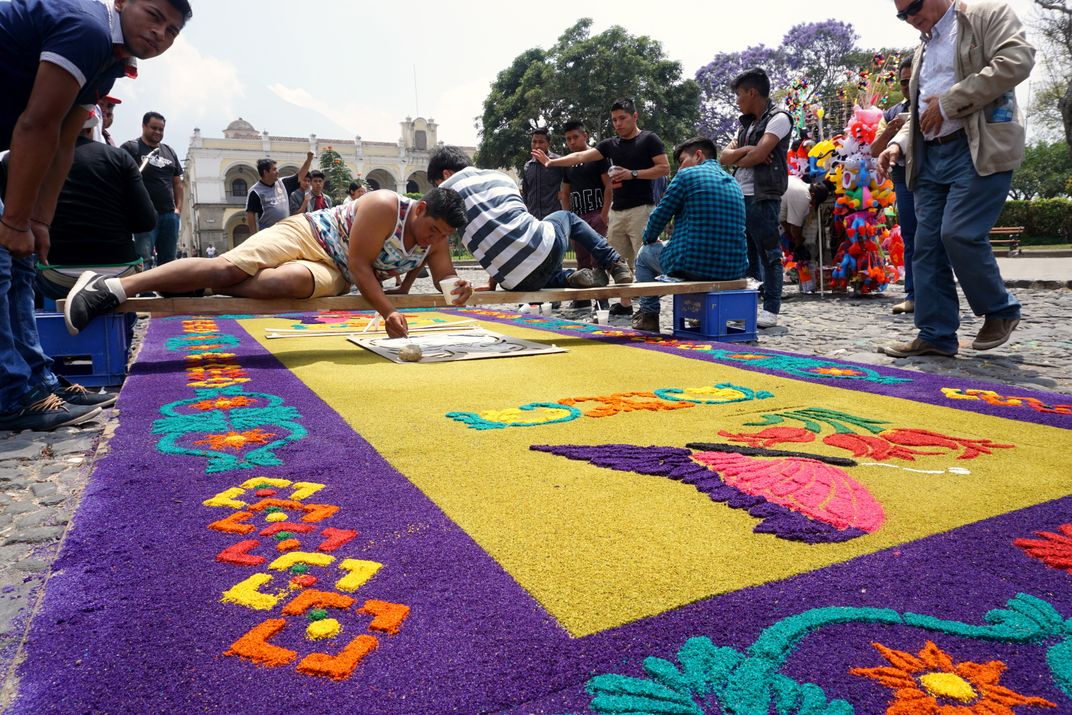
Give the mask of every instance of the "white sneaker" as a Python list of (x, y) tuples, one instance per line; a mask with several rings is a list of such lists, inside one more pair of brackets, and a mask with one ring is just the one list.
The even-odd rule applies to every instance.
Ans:
[(763, 284), (761, 281), (751, 278), (746, 278), (746, 285), (748, 290), (758, 290)]
[(757, 317), (757, 326), (760, 328), (769, 328), (777, 325), (778, 315), (762, 309), (759, 309)]

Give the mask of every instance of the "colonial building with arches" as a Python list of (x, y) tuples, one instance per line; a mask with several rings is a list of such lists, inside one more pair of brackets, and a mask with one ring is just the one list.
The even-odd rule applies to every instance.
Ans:
[[(180, 245), (195, 255), (203, 255), (210, 244), (221, 254), (249, 237), (244, 211), (248, 189), (259, 180), (255, 165), (260, 158), (271, 158), (277, 160), (281, 177), (295, 173), (310, 150), (318, 155), (329, 146), (341, 155), (354, 176), (365, 179), (373, 188), (422, 193), (431, 187), (425, 170), (431, 153), (439, 143), (436, 123), (431, 119), (407, 117), (401, 124), (401, 137), (395, 143), (366, 141), (359, 136), (348, 140), (319, 138), (315, 134), (308, 137), (272, 136), (239, 117), (223, 131), (223, 138), (204, 137), (199, 129), (194, 130), (185, 163), (185, 194)], [(462, 147), (472, 157), (476, 147)]]

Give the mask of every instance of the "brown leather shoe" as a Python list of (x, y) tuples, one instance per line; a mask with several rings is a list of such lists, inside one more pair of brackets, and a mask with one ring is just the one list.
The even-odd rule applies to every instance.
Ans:
[(947, 357), (952, 357), (956, 355), (956, 350), (950, 351), (939, 348), (917, 337), (917, 338), (910, 342), (880, 346), (877, 352), (896, 358), (931, 355)]
[(893, 314), (897, 314), (914, 313), (914, 300), (906, 300), (893, 306), (892, 311)]
[(634, 315), (631, 322), (632, 328), (636, 330), (656, 333), (660, 332), (659, 314), (640, 311)]
[(987, 350), (995, 348), (1006, 343), (1021, 319), (1007, 319), (993, 318), (988, 316), (972, 344), (974, 350)]

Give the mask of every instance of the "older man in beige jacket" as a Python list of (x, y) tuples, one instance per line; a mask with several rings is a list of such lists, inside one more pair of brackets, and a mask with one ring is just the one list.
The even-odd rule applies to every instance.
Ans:
[(1022, 24), (1010, 7), (1000, 0), (895, 0), (897, 15), (922, 33), (922, 42), (915, 52), (910, 90), (914, 115), (879, 158), (879, 171), (884, 174), (899, 157), (905, 157), (907, 185), (915, 194), (917, 226), (913, 267), (916, 287), (915, 324), (920, 333), (913, 341), (879, 348), (893, 357), (924, 355), (954, 356), (958, 351), (959, 303), (953, 276), (954, 271), (974, 313), (986, 319), (971, 347), (979, 351), (1004, 345), (1020, 319), (1020, 302), (1006, 290), (988, 240), (989, 231), (1000, 214), (1010, 188), (1012, 172), (1024, 159), (1025, 131), (1014, 88), (1028, 77), (1034, 64), (1034, 48), (1027, 42)]

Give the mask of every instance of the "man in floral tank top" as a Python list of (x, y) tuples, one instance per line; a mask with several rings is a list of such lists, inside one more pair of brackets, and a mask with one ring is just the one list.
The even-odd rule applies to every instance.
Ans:
[[(236, 297), (300, 299), (345, 294), (355, 284), (365, 299), (381, 314), (389, 337), (403, 337), (409, 334), (405, 319), (388, 300), (380, 282), (384, 277), (406, 273), (427, 264), (436, 283), (455, 275), (446, 238), (467, 223), (462, 197), (448, 189), (431, 189), (419, 202), (389, 191), (374, 191), (351, 203), (285, 219), (216, 258), (188, 258), (121, 279), (109, 279), (89, 271), (83, 273), (69, 294), (65, 311), (69, 333), (75, 334), (97, 315), (109, 312), (130, 296), (149, 291), (179, 294), (205, 289)], [(473, 291), (469, 283), (458, 279), (455, 304), (465, 303)]]

